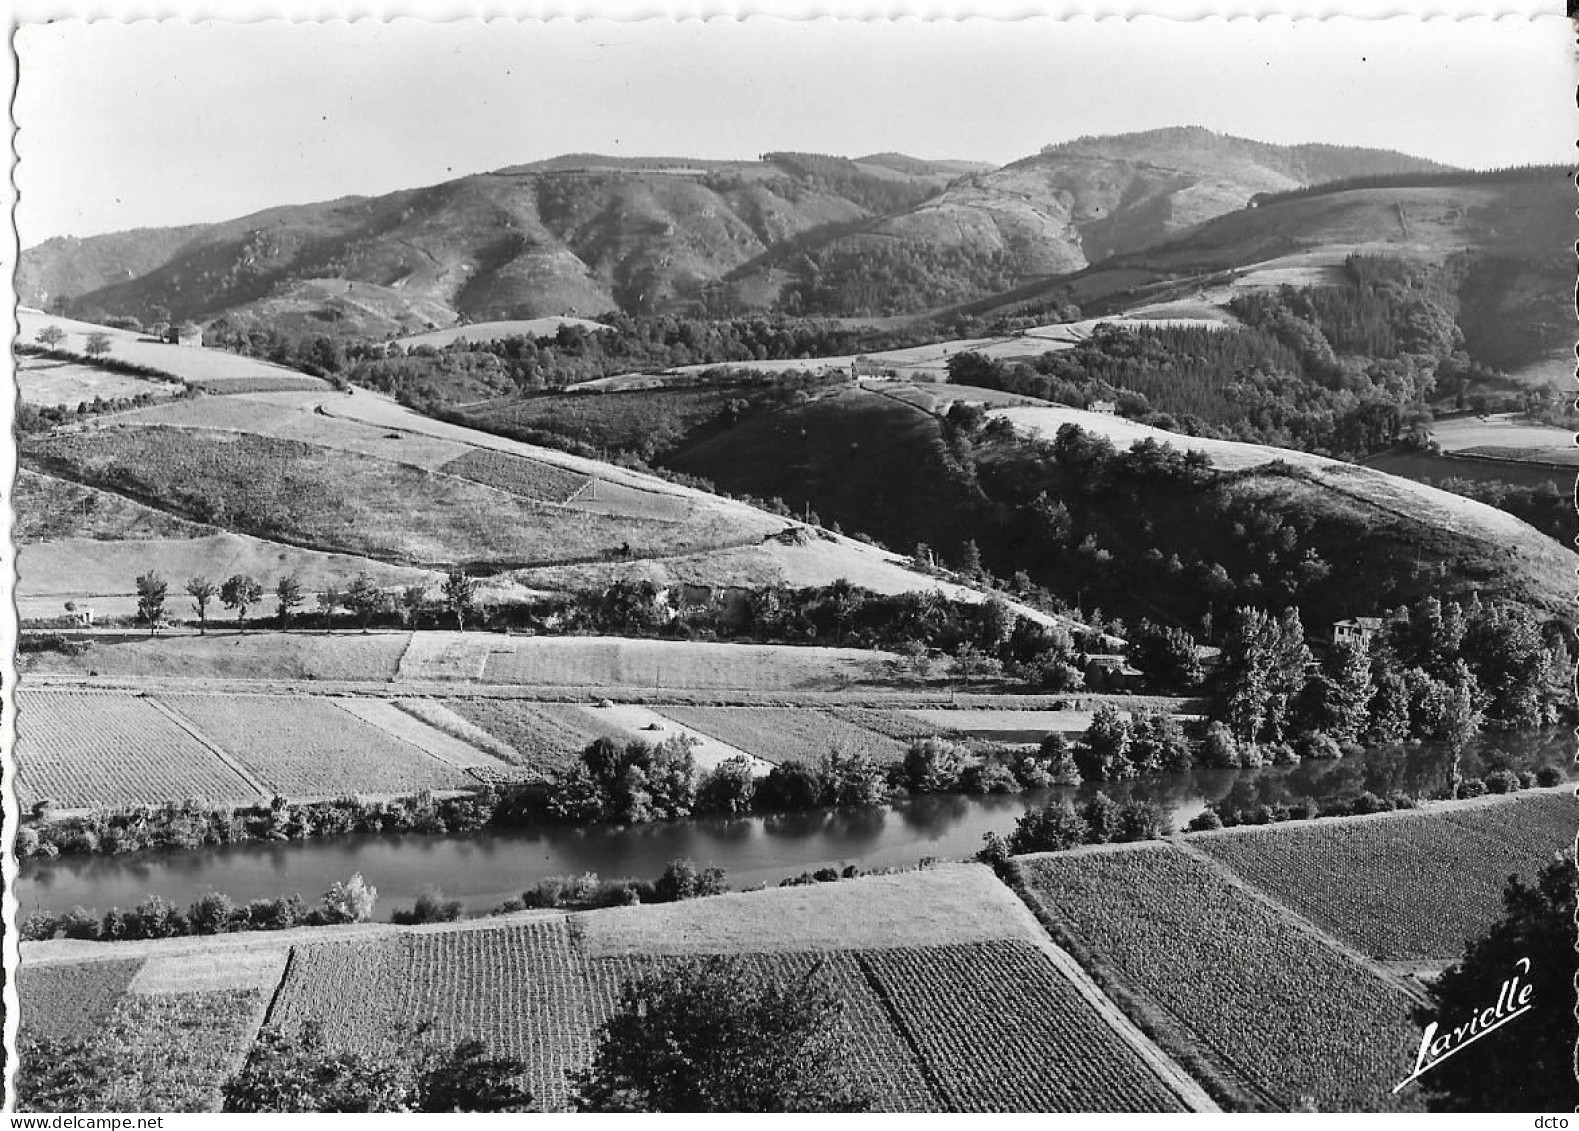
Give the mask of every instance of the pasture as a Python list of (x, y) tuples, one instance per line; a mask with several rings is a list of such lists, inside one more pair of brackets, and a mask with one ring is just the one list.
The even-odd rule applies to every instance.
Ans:
[(20, 545), (78, 538), (100, 543), (115, 541), (140, 541), (204, 537), (214, 533), (213, 528), (177, 517), (115, 494), (19, 468), (12, 490), (13, 536)]
[(117, 373), (84, 363), (64, 362), (46, 358), (18, 355), (15, 378), (22, 403), (42, 407), (64, 406), (73, 410), (81, 402), (92, 402), (96, 399), (110, 400), (147, 395), (157, 397), (172, 397), (181, 391), (181, 386), (175, 383)]
[(227, 626), (223, 631), (211, 629), (208, 636), (183, 635), (157, 639), (138, 634), (126, 637), (90, 637), (90, 646), (79, 656), (47, 651), (19, 656), (20, 670), (141, 683), (148, 680), (315, 680), (389, 683), (394, 677), (412, 634), (402, 632), (362, 634), (248, 632), (240, 635)]
[(1168, 1026), (1208, 1052), (1221, 1075), (1237, 1080), (1250, 1102), (1285, 1110), (1308, 1100), (1324, 1111), (1392, 1110), (1419, 1102), (1414, 1095), (1391, 1096), (1390, 1085), (1410, 1074), (1419, 1038), (1404, 992), (1299, 927), (1219, 874), (1213, 867), (1169, 845), (1154, 843), (1017, 858), (1020, 876), (1054, 922), (1088, 953), (1081, 960), (1104, 984), (1119, 983), (1143, 1012), (1165, 1015)]
[(1572, 845), (1579, 822), (1579, 804), (1568, 786), (1558, 790), (1370, 816), (1228, 830), (1187, 836), (1188, 842), (1268, 894), (1361, 951), (1377, 959), (1445, 964), (1462, 956), (1467, 939), (1480, 936), (1502, 913), (1501, 895), (1508, 876), (1516, 873), (1528, 880), (1559, 850)]
[(586, 319), (567, 316), (551, 316), (540, 318), (478, 322), (435, 330), (399, 338), (398, 343), (407, 347), (429, 346), (440, 348), (458, 341), (481, 343), (517, 336), (530, 338), (553, 337), (561, 325), (577, 326), (592, 331), (605, 328), (603, 324)]
[(211, 386), (233, 392), (253, 391), (261, 389), (330, 389), (329, 383), (282, 366), (216, 349), (183, 347), (158, 341), (144, 334), (80, 322), (24, 308), (17, 313), (21, 340), (32, 341), (45, 326), (58, 326), (67, 335), (59, 348), (83, 354), (88, 335), (102, 332), (109, 338), (111, 358), (159, 369), (191, 384)]
[(635, 557), (731, 543), (743, 534), (726, 516), (704, 513), (680, 522), (602, 515), (518, 499), (465, 480), (351, 452), (251, 434), (150, 426), (113, 428), (85, 435), (59, 436), (27, 443), (22, 458), (26, 466), (119, 491), (157, 507), (257, 537), (408, 564), (503, 560), (520, 564), (596, 558), (627, 544)]
[(1525, 459), (1541, 462), (1579, 463), (1579, 449), (1575, 445), (1575, 430), (1522, 419), (1513, 413), (1488, 416), (1465, 416), (1436, 422), (1432, 427), (1432, 437), (1445, 453), (1476, 454), (1486, 449), (1492, 449), (1506, 459)]

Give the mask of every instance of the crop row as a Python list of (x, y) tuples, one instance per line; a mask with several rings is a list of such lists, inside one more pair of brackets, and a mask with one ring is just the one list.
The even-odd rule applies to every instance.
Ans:
[(354, 793), (410, 793), (422, 789), (461, 789), (473, 784), (468, 775), (435, 759), (413, 745), (373, 727), (325, 698), (303, 697), (177, 695), (160, 699), (196, 724), (197, 728), (272, 790), (287, 796), (330, 796)]
[(37, 966), (23, 963), (17, 971), (17, 990), (19, 1005), (19, 1038), (78, 1038), (90, 1036), (100, 1029), (102, 1020), (113, 1010), (142, 966), (143, 959), (113, 959), (88, 963)]
[(1027, 882), (1058, 920), (1137, 994), (1150, 999), (1192, 1033), (1198, 1042), (1286, 1108), (1308, 1100), (1324, 1111), (1391, 1110), (1402, 1101), (1390, 1094), (1390, 1085), (1408, 1075), (1418, 1040), (1403, 993), (1290, 923), (1203, 862), (1165, 844), (1110, 851), (1030, 857), (1022, 865)]
[(450, 699), (442, 704), (468, 722), (480, 728), (512, 750), (514, 755), (508, 759), (514, 765), (545, 778), (555, 771), (571, 768), (579, 754), (596, 735), (588, 735), (585, 729), (572, 726), (549, 714), (544, 704), (529, 704), (513, 700), (475, 699)]
[(824, 712), (803, 709), (663, 706), (660, 712), (681, 724), (775, 764), (793, 759), (815, 764), (834, 749), (846, 754), (861, 754), (883, 763), (897, 761), (905, 751), (900, 742)]
[(859, 960), (877, 982), (942, 1091), (948, 1111), (1140, 1111), (1183, 1110), (1179, 1100), (1035, 946), (1016, 940), (942, 947), (885, 949), (862, 952)]
[(1192, 844), (1277, 899), (1371, 956), (1387, 960), (1455, 958), (1502, 913), (1502, 890), (1510, 873), (1530, 878), (1555, 852), (1571, 844), (1579, 819), (1579, 802), (1568, 796), (1541, 795), (1459, 810), (1406, 812), (1393, 816), (1210, 834), (1192, 839)]
[(590, 477), (552, 465), (483, 449), (475, 449), (444, 464), (440, 471), (531, 499), (564, 503), (590, 482)]
[(871, 708), (833, 707), (828, 710), (828, 714), (850, 724), (900, 742), (908, 743), (917, 739), (936, 736), (943, 733), (940, 728), (906, 713)]
[(18, 794), (24, 807), (45, 798), (65, 808), (111, 807), (192, 798), (215, 801), (259, 801), (259, 794), (243, 777), (146, 699), (121, 694), (42, 691), (21, 691), (18, 696)]

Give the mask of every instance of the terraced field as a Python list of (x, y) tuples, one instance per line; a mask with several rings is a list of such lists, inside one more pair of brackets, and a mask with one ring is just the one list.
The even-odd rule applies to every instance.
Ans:
[(1502, 914), (1501, 892), (1510, 873), (1530, 879), (1556, 852), (1571, 845), (1579, 825), (1579, 800), (1566, 792), (1509, 797), (1463, 806), (1191, 835), (1189, 842), (1267, 893), (1360, 950), (1378, 959), (1451, 961), (1462, 955), (1466, 940), (1479, 935)]
[(1023, 857), (1019, 861), (1020, 874), (1054, 920), (1089, 950), (1091, 958), (1153, 1009), (1161, 1012), (1270, 1105), (1287, 1109), (1309, 1100), (1321, 1111), (1380, 1111), (1418, 1102), (1414, 1095), (1391, 1096), (1390, 1086), (1410, 1073), (1419, 1039), (1403, 992), (1301, 929), (1220, 875), (1213, 867), (1167, 844)]
[(854, 649), (636, 639), (609, 637), (543, 637), (494, 638), (481, 678), (488, 683), (589, 688), (620, 687), (652, 689), (779, 691), (814, 688), (863, 677), (872, 661), (885, 655)]
[(846, 721), (828, 712), (794, 708), (688, 707), (667, 705), (661, 708), (663, 714), (681, 724), (775, 764), (794, 759), (815, 764), (833, 749), (846, 754), (862, 754), (881, 762), (897, 761), (903, 755), (905, 747), (898, 741)]
[(205, 737), (217, 744), (270, 789), (288, 797), (337, 796), (349, 794), (411, 793), (421, 789), (448, 790), (475, 786), (475, 779), (404, 741), (375, 728), (329, 700), (310, 697), (163, 695), (160, 700), (192, 722)]
[(265, 799), (249, 781), (149, 700), (125, 693), (85, 691), (18, 690), (18, 800), (24, 808), (46, 798), (61, 808), (99, 808), (195, 799), (211, 802), (257, 802)]

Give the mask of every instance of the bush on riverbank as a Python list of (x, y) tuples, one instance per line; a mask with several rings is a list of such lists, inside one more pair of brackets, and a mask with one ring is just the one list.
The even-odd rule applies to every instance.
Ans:
[(128, 912), (114, 906), (101, 917), (97, 911), (77, 907), (63, 917), (39, 911), (22, 918), (17, 928), (23, 941), (41, 941), (58, 937), (109, 942), (227, 933), (254, 930), (282, 930), (302, 926), (320, 926), (371, 920), (377, 892), (357, 873), (344, 883), (337, 883), (322, 895), (319, 905), (310, 909), (299, 895), (272, 899), (258, 899), (240, 908), (224, 893), (208, 893), (194, 902), (185, 914), (158, 895), (151, 895)]

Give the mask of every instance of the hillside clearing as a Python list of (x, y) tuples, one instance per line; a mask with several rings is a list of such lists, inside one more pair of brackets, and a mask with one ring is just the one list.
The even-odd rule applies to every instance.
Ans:
[(64, 406), (74, 411), (80, 403), (140, 396), (174, 397), (182, 388), (174, 383), (117, 373), (90, 365), (22, 355), (17, 355), (15, 374), (16, 383), (23, 404), (45, 407)]

